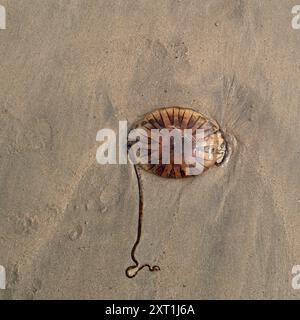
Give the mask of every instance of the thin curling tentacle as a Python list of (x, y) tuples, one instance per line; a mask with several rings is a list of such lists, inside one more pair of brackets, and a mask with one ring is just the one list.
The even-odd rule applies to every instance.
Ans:
[(148, 268), (150, 272), (159, 271), (160, 267), (156, 265), (152, 266), (148, 264), (144, 264), (140, 266), (138, 261), (135, 256), (135, 252), (140, 241), (141, 237), (142, 228), (143, 212), (143, 191), (141, 177), (138, 167), (135, 164), (134, 167), (136, 175), (138, 181), (139, 199), (139, 213), (138, 224), (137, 235), (136, 240), (132, 248), (131, 253), (131, 257), (135, 265), (131, 266), (127, 268), (125, 273), (128, 278), (132, 278), (136, 276), (139, 271), (146, 267)]
[(160, 271), (160, 267), (156, 265), (152, 266), (148, 265), (150, 264), (145, 264), (141, 266), (139, 266), (137, 265), (128, 267), (126, 270), (126, 276), (129, 278), (133, 278), (137, 275), (139, 271), (146, 267), (148, 268), (150, 272)]

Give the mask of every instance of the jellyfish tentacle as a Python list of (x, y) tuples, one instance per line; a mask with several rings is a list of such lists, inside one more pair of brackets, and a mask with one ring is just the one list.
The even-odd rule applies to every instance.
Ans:
[(139, 207), (138, 222), (137, 235), (136, 240), (132, 248), (131, 253), (131, 258), (134, 263), (134, 265), (130, 266), (126, 269), (126, 275), (128, 278), (132, 278), (136, 276), (139, 271), (146, 267), (148, 268), (150, 272), (159, 271), (160, 267), (156, 265), (152, 266), (148, 264), (146, 264), (140, 265), (135, 255), (135, 252), (141, 239), (142, 228), (143, 216), (143, 203), (144, 205), (143, 189), (141, 177), (141, 174), (138, 167), (134, 164), (134, 168), (138, 183), (139, 197)]

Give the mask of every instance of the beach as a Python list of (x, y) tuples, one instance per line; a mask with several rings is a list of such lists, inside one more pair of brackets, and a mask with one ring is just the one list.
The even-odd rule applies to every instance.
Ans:
[[(0, 290), (0, 299), (299, 299), (300, 291), (292, 287), (292, 267), (300, 264), (300, 154), (299, 149), (300, 31), (292, 28), (294, 1), (224, 0), (160, 0), (154, 1), (122, 0), (0, 0), (7, 13), (7, 26), (0, 33), (0, 263), (6, 269), (6, 290)], [(132, 279), (126, 277), (125, 270), (131, 263), (131, 249), (136, 237), (139, 198), (137, 181), (132, 164), (100, 164), (95, 160), (99, 143), (96, 139), (97, 132), (105, 127), (118, 133), (119, 121), (127, 121), (130, 126), (146, 113), (163, 106), (189, 107), (218, 122), (229, 141), (231, 153), (227, 162), (198, 176), (185, 179), (165, 179), (142, 171), (144, 194), (144, 220), (141, 241), (136, 253), (140, 262), (159, 265), (161, 271), (151, 272), (145, 269)]]

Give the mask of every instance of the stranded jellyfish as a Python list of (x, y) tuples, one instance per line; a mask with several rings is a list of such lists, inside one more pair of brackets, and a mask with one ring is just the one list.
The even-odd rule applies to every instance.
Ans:
[(136, 240), (131, 251), (131, 257), (134, 264), (126, 269), (126, 273), (127, 277), (132, 278), (142, 269), (146, 267), (151, 271), (156, 271), (160, 270), (159, 266), (147, 264), (140, 264), (135, 255), (136, 250), (141, 238), (143, 217), (143, 203), (144, 199), (140, 168), (164, 178), (172, 178), (176, 179), (199, 175), (210, 168), (216, 166), (220, 166), (224, 161), (228, 152), (227, 144), (223, 133), (217, 123), (200, 113), (189, 108), (175, 107), (167, 107), (158, 109), (146, 114), (141, 120), (136, 123), (130, 131), (128, 137), (128, 146), (129, 158), (133, 162), (138, 184), (139, 196), (139, 207), (138, 224)]

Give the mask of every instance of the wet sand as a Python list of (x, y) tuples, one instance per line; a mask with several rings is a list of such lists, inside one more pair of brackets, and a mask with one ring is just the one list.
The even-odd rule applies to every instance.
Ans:
[[(300, 291), (292, 290), (292, 266), (300, 263), (299, 123), (300, 119), (299, 102), (300, 75), (297, 69), (300, 63), (300, 30), (293, 30), (291, 25), (293, 1), (193, 0), (142, 1), (56, 0), (1, 0), (7, 11), (7, 30), (0, 30), (0, 261), (7, 271), (7, 290), (0, 290), (0, 299), (261, 299), (299, 299)], [(209, 170), (202, 176), (177, 181), (162, 179), (144, 172), (145, 212), (143, 235), (137, 254), (142, 263), (159, 264), (161, 271), (153, 274), (143, 269), (134, 280), (126, 278), (124, 269), (131, 264), (130, 253), (136, 235), (138, 191), (133, 169), (130, 165), (99, 165), (96, 161), (96, 132), (103, 128), (118, 129), (118, 120), (127, 120), (131, 123), (158, 106), (186, 105), (216, 120), (233, 141), (233, 152), (226, 166)]]

